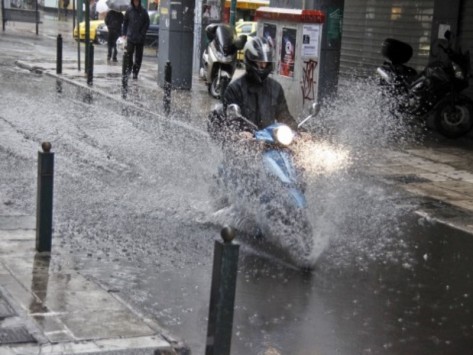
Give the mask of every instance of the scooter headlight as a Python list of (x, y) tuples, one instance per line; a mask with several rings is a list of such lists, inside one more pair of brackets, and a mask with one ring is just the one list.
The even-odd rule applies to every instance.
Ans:
[(293, 131), (290, 127), (284, 125), (279, 127), (275, 129), (274, 133), (274, 137), (277, 142), (282, 145), (287, 146), (291, 144), (293, 142), (295, 135)]

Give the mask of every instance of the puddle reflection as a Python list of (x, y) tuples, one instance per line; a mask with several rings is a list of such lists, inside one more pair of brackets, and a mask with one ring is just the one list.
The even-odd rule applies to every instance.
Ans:
[(34, 295), (29, 306), (29, 311), (33, 314), (40, 313), (44, 313), (48, 312), (47, 307), (43, 304), (47, 296), (47, 293), (49, 278), (50, 257), (49, 253), (36, 253), (34, 258), (32, 271), (32, 275), (31, 290)]

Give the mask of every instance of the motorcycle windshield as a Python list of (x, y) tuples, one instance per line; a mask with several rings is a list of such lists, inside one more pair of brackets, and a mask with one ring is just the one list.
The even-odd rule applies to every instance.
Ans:
[(215, 37), (215, 45), (218, 51), (222, 52), (225, 56), (233, 54), (236, 52), (234, 44), (234, 32), (230, 26), (218, 26), (216, 30)]

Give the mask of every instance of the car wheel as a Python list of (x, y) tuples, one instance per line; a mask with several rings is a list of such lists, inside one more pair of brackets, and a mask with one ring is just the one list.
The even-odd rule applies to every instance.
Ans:
[(103, 45), (107, 44), (107, 42), (104, 37), (103, 37), (98, 34), (96, 34), (96, 41), (99, 45)]

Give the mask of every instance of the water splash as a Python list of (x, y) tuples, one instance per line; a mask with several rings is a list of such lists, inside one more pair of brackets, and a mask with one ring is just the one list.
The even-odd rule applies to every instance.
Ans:
[(326, 235), (331, 247), (326, 259), (337, 265), (353, 265), (354, 261), (362, 267), (370, 260), (380, 260), (396, 262), (410, 258), (405, 251), (406, 245), (400, 241), (405, 233), (403, 219), (415, 206), (399, 205), (402, 194), (384, 186), (366, 171), (371, 170), (385, 150), (402, 149), (422, 139), (422, 134), (392, 110), (393, 105), (382, 93), (376, 83), (371, 80), (353, 80), (343, 87), (336, 98), (323, 106), (320, 121), (310, 123), (315, 133), (319, 129), (326, 134), (322, 141), (322, 147), (331, 147), (333, 156), (338, 158), (328, 160), (327, 166), (331, 167), (331, 162), (336, 161), (338, 169), (331, 169), (314, 166), (309, 175), (312, 200), (318, 204), (315, 216), (317, 233)]
[[(114, 260), (144, 261), (174, 264), (191, 263), (195, 255), (208, 252), (206, 239), (194, 235), (183, 241), (170, 240), (157, 232), (163, 230), (168, 235), (179, 235), (184, 220), (190, 230), (202, 215), (211, 214), (209, 190), (215, 183), (211, 178), (222, 155), (215, 150), (209, 151), (208, 140), (196, 138), (195, 132), (187, 132), (181, 127), (174, 128), (161, 121), (138, 115), (122, 115), (120, 109), (108, 102), (95, 100), (92, 105), (84, 104), (76, 88), (65, 86), (61, 95), (56, 95), (54, 82), (49, 95), (45, 95), (43, 80), (30, 80), (31, 91), (44, 93), (40, 98), (21, 95), (23, 78), (18, 78), (16, 91), (1, 92), (5, 105), (3, 124), (12, 126), (23, 139), (15, 139), (15, 154), (25, 159), (24, 166), (30, 166), (40, 142), (44, 139), (51, 140), (58, 157), (55, 211), (55, 231), (64, 249), (79, 250), (88, 259), (88, 255)], [(398, 244), (388, 236), (391, 229), (402, 235), (401, 218), (405, 212), (397, 203), (398, 195), (378, 184), (364, 172), (383, 148), (399, 147), (409, 143), (415, 136), (408, 125), (400, 119), (393, 120), (386, 105), (378, 105), (382, 98), (378, 89), (371, 82), (355, 81), (340, 90), (339, 96), (323, 104), (321, 114), (307, 125), (318, 139), (310, 145), (301, 145), (299, 157), (305, 169), (309, 207), (307, 214), (312, 226), (313, 246), (310, 258), (314, 260), (329, 252), (333, 259), (342, 264), (360, 254), (362, 258), (397, 258)], [(221, 219), (223, 224), (233, 224), (253, 234), (258, 223), (246, 224), (249, 216), (258, 216), (258, 204), (236, 202), (239, 212)], [(12, 192), (7, 198), (15, 203), (17, 209), (34, 210), (34, 178), (27, 184), (29, 199), (14, 198), (17, 194)], [(245, 190), (251, 199), (250, 189), (236, 189), (232, 198), (234, 204)], [(214, 237), (205, 225), (196, 223), (202, 229), (201, 236)], [(152, 250), (157, 250), (165, 256), (155, 262)], [(11, 106), (6, 103), (14, 99), (22, 99), (21, 104)], [(282, 245), (288, 234), (284, 228), (280, 228)], [(248, 164), (254, 166), (257, 161), (250, 155)], [(31, 166), (23, 176), (34, 175)], [(174, 258), (175, 251), (186, 257)]]
[[(308, 130), (315, 132), (316, 140), (300, 143), (294, 147), (298, 163), (304, 168), (304, 176), (307, 186), (306, 194), (309, 204), (306, 214), (311, 226), (310, 242), (305, 241), (307, 230), (298, 228), (298, 223), (286, 223), (298, 218), (291, 210), (268, 204), (262, 205), (255, 196), (259, 196), (254, 186), (267, 190), (269, 183), (263, 173), (255, 174), (252, 181), (248, 182), (247, 170), (250, 165), (255, 172), (260, 163), (252, 157), (241, 166), (246, 166), (241, 176), (246, 176), (231, 187), (229, 200), (233, 202), (232, 207), (221, 210), (214, 216), (218, 220), (233, 224), (247, 233), (255, 234), (259, 227), (272, 244), (288, 251), (294, 263), (299, 264), (304, 260), (313, 266), (326, 249), (331, 257), (330, 263), (340, 265), (352, 265), (354, 260), (360, 265), (375, 260), (394, 262), (406, 260), (405, 244), (398, 241), (404, 233), (402, 219), (414, 206), (399, 206), (400, 193), (389, 190), (366, 172), (373, 165), (384, 150), (401, 149), (419, 138), (418, 132), (400, 118), (393, 115), (390, 104), (374, 82), (357, 80), (344, 87), (336, 98), (324, 104), (320, 115), (308, 123)], [(285, 194), (281, 189), (276, 195)], [(245, 156), (246, 151), (239, 156)]]

